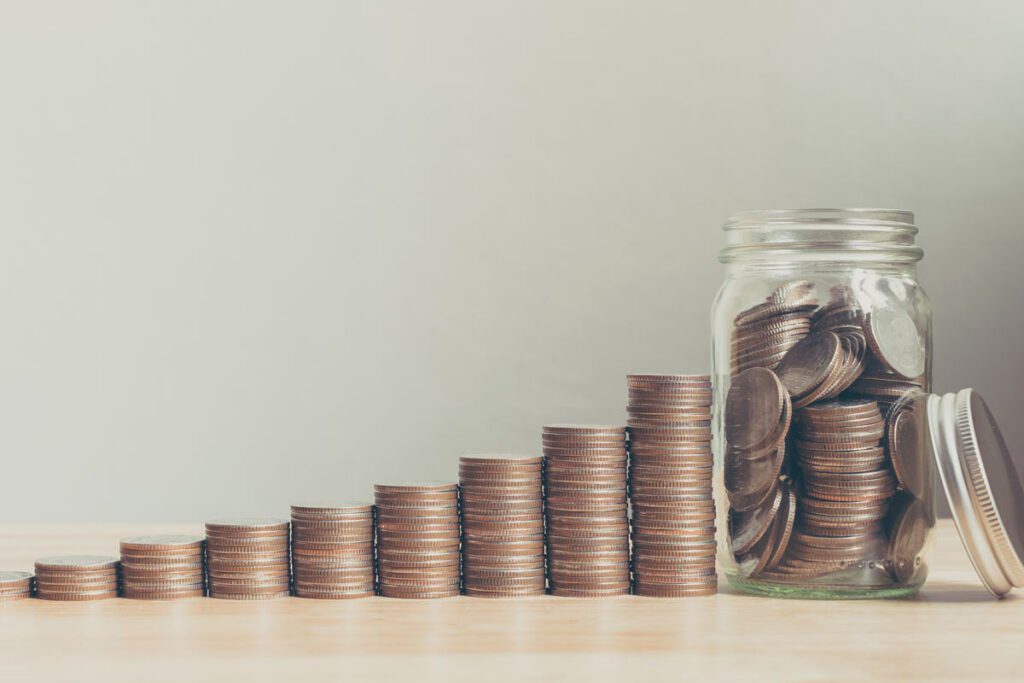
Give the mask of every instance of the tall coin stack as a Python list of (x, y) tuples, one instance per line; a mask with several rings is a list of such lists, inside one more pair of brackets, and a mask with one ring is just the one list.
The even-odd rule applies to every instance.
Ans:
[(89, 555), (71, 555), (44, 558), (36, 561), (35, 566), (37, 598), (50, 600), (77, 601), (97, 600), (117, 597), (119, 588), (118, 561), (116, 557)]
[(335, 505), (291, 505), (293, 575), (295, 595), (299, 597), (327, 599), (344, 599), (371, 596), (375, 593), (374, 533), (373, 506), (369, 504), (347, 503)]
[(715, 569), (715, 507), (712, 488), (711, 415), (712, 395), (710, 377), (706, 375), (628, 375), (628, 422), (630, 461), (629, 479), (632, 521), (634, 593), (654, 597), (678, 597), (709, 595), (717, 592), (717, 577)]
[(546, 585), (544, 558), (544, 531), (542, 481), (543, 458), (535, 456), (475, 455), (460, 457), (460, 480), (463, 535), (463, 563), (464, 591), (467, 595), (481, 597), (518, 597), (544, 594)]
[(795, 422), (795, 452), (802, 472), (803, 496), (800, 500), (800, 523), (793, 535), (784, 558), (772, 573), (809, 575), (829, 573), (869, 558), (885, 559), (886, 548), (883, 539), (883, 523), (889, 512), (890, 500), (896, 492), (896, 481), (890, 468), (881, 441), (885, 433), (886, 423), (875, 401), (857, 398), (817, 403), (797, 411)]
[(123, 539), (120, 543), (123, 596), (130, 599), (161, 600), (205, 596), (204, 540), (202, 536), (165, 534), (161, 535), (135, 536)]
[(0, 571), (0, 602), (13, 601), (31, 597), (33, 586), (33, 574), (28, 572), (12, 571)]
[(216, 519), (206, 523), (208, 578), (210, 597), (240, 600), (257, 600), (288, 596), (290, 587), (289, 536), (289, 521), (270, 518)]
[(543, 449), (545, 464), (545, 511), (547, 522), (548, 562), (550, 587), (552, 595), (568, 597), (595, 597), (628, 594), (630, 589), (626, 472), (627, 456), (624, 427), (591, 425), (548, 425), (543, 428)]
[(454, 483), (419, 483), (395, 485), (376, 485), (378, 582), (380, 595), (387, 597), (420, 599), (449, 597), (460, 594), (461, 576), (459, 505), (458, 486)]

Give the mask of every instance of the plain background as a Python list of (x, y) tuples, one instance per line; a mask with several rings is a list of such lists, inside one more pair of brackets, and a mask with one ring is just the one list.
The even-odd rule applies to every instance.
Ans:
[(1012, 446), (1024, 445), (1020, 407), (1024, 236), (1024, 5), (1018, 2), (604, 2), (597, 1), (131, 2), (4, 2), (0, 7), (0, 367), (1, 518), (10, 521), (196, 520), (238, 514), (286, 514), (290, 501), (370, 497), (374, 481), (455, 478), (458, 454), (537, 450), (543, 422), (622, 421), (628, 371), (708, 371), (710, 303), (720, 282), (721, 223), (733, 210), (805, 206), (888, 206), (915, 210), (926, 255), (920, 275), (934, 302), (936, 390), (975, 386), (988, 398)]

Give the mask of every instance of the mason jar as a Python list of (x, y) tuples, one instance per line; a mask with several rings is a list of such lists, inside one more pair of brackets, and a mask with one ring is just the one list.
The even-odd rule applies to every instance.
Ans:
[(869, 209), (801, 209), (747, 212), (734, 215), (725, 223), (726, 243), (719, 258), (725, 265), (725, 280), (712, 307), (713, 341), (715, 489), (720, 529), (725, 530), (719, 552), (722, 571), (731, 585), (745, 592), (785, 597), (838, 598), (895, 597), (915, 593), (925, 581), (934, 516), (934, 464), (928, 443), (927, 396), (931, 389), (931, 328), (929, 299), (918, 281), (916, 265), (924, 253), (915, 243), (914, 215), (908, 211)]

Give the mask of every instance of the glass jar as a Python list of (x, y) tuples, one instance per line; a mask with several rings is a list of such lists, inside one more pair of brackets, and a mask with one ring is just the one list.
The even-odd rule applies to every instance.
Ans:
[(924, 254), (913, 242), (917, 232), (912, 212), (869, 209), (806, 209), (746, 212), (732, 216), (724, 226), (728, 244), (720, 253), (727, 272), (713, 307), (714, 444), (719, 528), (726, 530), (719, 554), (724, 574), (733, 586), (746, 592), (785, 597), (836, 598), (896, 597), (916, 592), (925, 580), (934, 513), (934, 466), (927, 442), (926, 394), (931, 388), (931, 329), (929, 300), (917, 280), (916, 264)]

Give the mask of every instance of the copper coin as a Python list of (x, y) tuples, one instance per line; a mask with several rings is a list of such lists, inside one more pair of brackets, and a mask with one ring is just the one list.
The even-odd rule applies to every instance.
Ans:
[(760, 505), (772, 494), (786, 456), (782, 449), (757, 458), (746, 458), (741, 451), (730, 450), (725, 457), (725, 484), (730, 503), (735, 510), (742, 511), (752, 510)]
[(914, 497), (923, 498), (930, 484), (930, 463), (923, 449), (926, 437), (924, 433), (926, 427), (923, 420), (919, 419), (912, 409), (908, 406), (900, 409), (892, 415), (889, 422), (887, 446), (894, 470), (900, 485)]
[(727, 441), (736, 449), (749, 449), (758, 448), (772, 440), (782, 419), (786, 401), (785, 388), (773, 372), (762, 368), (753, 368), (742, 373), (733, 380), (728, 393), (725, 411), (725, 433)]
[(733, 511), (730, 516), (731, 550), (736, 555), (741, 555), (751, 550), (770, 528), (783, 502), (786, 493), (781, 487), (777, 487), (775, 494), (765, 504), (746, 512)]
[(779, 379), (793, 398), (797, 398), (806, 395), (826, 381), (842, 358), (842, 348), (839, 337), (834, 333), (826, 331), (811, 334), (792, 347), (778, 366), (776, 370)]

